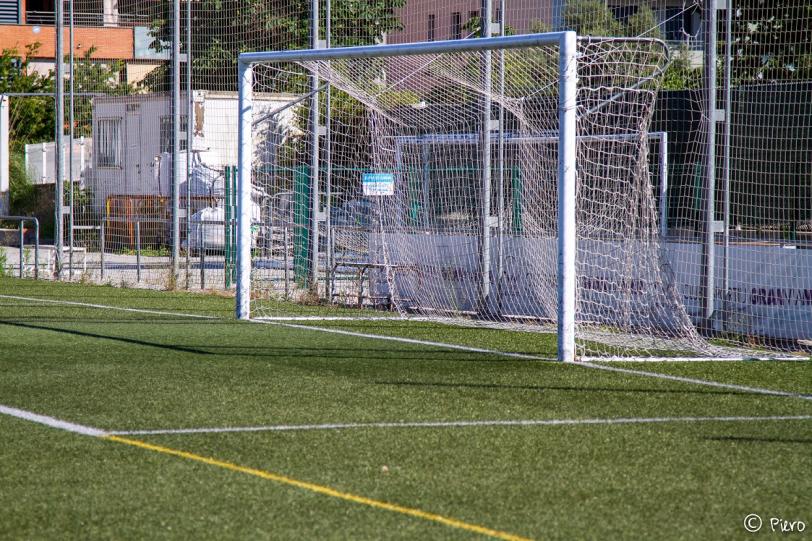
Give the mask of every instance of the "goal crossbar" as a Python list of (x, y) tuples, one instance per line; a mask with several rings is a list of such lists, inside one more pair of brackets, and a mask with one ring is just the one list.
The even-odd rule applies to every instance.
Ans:
[(569, 363), (575, 360), (576, 246), (575, 218), (576, 166), (576, 101), (577, 83), (576, 58), (577, 38), (575, 32), (565, 31), (478, 39), (320, 49), (250, 52), (240, 54), (238, 60), (239, 99), (238, 106), (238, 231), (236, 316), (240, 319), (250, 319), (252, 191), (253, 66), (258, 63), (273, 64), (417, 55), (488, 51), (546, 46), (557, 46), (559, 51), (558, 156), (558, 226), (557, 293), (558, 359)]

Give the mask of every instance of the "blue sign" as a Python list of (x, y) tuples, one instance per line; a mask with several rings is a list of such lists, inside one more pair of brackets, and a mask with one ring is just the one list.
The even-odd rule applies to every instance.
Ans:
[(394, 194), (394, 174), (390, 173), (364, 173), (362, 176), (363, 194), (366, 196), (390, 196)]

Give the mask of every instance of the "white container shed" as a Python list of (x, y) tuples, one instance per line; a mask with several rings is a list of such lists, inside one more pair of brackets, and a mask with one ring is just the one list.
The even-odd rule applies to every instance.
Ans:
[[(92, 113), (94, 150), (93, 155), (93, 171), (87, 180), (89, 187), (93, 190), (96, 208), (103, 208), (109, 196), (171, 196), (172, 150), (172, 102), (170, 94), (136, 94), (127, 96), (94, 97)], [(207, 170), (200, 177), (211, 178), (211, 171), (222, 171), (224, 167), (237, 164), (237, 139), (238, 101), (236, 93), (194, 91), (193, 96), (192, 139), (193, 180), (196, 168)], [(295, 99), (292, 95), (276, 94), (255, 96), (255, 114), (282, 108)], [(184, 94), (181, 99), (182, 106), (181, 117), (181, 196), (185, 195), (186, 169), (186, 119), (187, 101)], [(290, 107), (278, 115), (279, 123), (288, 131), (293, 130), (295, 107)], [(200, 195), (199, 187), (192, 182), (193, 194)]]

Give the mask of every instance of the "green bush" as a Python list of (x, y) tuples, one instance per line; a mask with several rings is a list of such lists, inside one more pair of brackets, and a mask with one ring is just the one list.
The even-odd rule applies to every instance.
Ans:
[(10, 181), (9, 187), (10, 195), (10, 210), (12, 214), (19, 215), (28, 215), (35, 210), (37, 202), (37, 195), (35, 187), (29, 178), (25, 166), (24, 158), (22, 152), (11, 152), (9, 165)]

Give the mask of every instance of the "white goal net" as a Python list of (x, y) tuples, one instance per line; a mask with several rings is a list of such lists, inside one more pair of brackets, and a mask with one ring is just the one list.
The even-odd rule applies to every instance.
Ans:
[[(388, 47), (390, 53), (337, 50), (251, 58), (249, 78), (243, 79), (254, 96), (282, 96), (286, 104), (271, 111), (256, 109), (243, 120), (243, 163), (251, 163), (251, 211), (242, 210), (243, 229), (250, 215), (251, 233), (241, 239), (240, 303), (256, 318), (416, 317), (562, 333), (562, 303), (571, 305), (578, 356), (722, 356), (730, 353), (702, 339), (688, 315), (661, 246), (660, 200), (657, 191), (657, 138), (648, 133), (659, 82), (669, 59), (666, 44), (653, 39), (595, 38), (577, 41), (577, 91), (574, 102), (575, 198), (570, 209), (564, 199), (567, 168), (562, 161), (562, 75), (568, 68), (556, 43), (517, 46), (507, 37), (463, 49), (422, 51), (416, 46)], [(575, 223), (573, 273), (566, 270), (566, 233), (561, 226), (569, 220)]]

